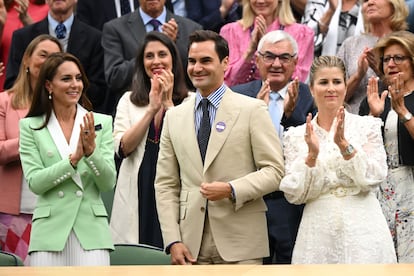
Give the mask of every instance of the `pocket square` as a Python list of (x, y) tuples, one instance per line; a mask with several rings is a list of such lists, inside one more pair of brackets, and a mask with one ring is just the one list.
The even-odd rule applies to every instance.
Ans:
[(95, 126), (95, 131), (98, 131), (102, 129), (102, 125), (100, 124), (96, 125)]

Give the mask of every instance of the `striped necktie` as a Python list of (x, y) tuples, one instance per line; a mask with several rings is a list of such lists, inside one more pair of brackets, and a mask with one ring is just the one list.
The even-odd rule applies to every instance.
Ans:
[(129, 0), (120, 0), (120, 3), (121, 15), (123, 15), (127, 14), (131, 12), (131, 8)]
[(201, 119), (200, 126), (197, 137), (201, 156), (203, 164), (204, 164), (205, 157), (208, 143), (211, 130), (210, 120), (208, 106), (210, 101), (206, 98), (201, 99), (201, 103), (203, 115)]

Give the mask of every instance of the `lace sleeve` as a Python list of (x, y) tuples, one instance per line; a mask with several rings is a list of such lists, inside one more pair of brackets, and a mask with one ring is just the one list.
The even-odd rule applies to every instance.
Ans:
[(355, 148), (357, 152), (353, 158), (347, 161), (345, 161), (338, 167), (340, 175), (342, 173), (352, 179), (354, 184), (360, 187), (362, 191), (367, 191), (375, 187), (385, 180), (387, 173), (386, 153), (383, 145), (383, 141), (381, 133), (381, 129), (382, 123), (381, 119), (370, 116), (355, 116), (358, 120), (347, 123), (354, 126), (349, 133), (349, 141)]
[(281, 180), (280, 188), (284, 193), (286, 198), (290, 203), (299, 204), (305, 203), (307, 201), (318, 197), (322, 192), (324, 179), (323, 175), (326, 170), (322, 162), (318, 159), (316, 166), (312, 168), (308, 167), (305, 163), (305, 159), (308, 151), (307, 145), (303, 135), (305, 130), (304, 125), (295, 128), (291, 128), (286, 132), (283, 140), (284, 142), (285, 170), (285, 177)]

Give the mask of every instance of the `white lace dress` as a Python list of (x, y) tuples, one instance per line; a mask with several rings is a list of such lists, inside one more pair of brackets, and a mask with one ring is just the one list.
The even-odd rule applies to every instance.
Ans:
[(284, 152), (286, 160), (286, 174), (281, 183), (280, 188), (289, 202), (297, 204), (306, 203), (294, 249), (292, 263), (300, 264), (304, 263), (313, 264), (336, 263), (396, 263), (396, 257), (392, 239), (384, 216), (375, 194), (380, 183), (386, 178), (387, 170), (386, 158), (381, 133), (381, 120), (368, 116), (363, 117), (346, 112), (345, 117), (345, 137), (354, 147), (357, 151), (354, 157), (347, 161), (343, 159), (339, 149), (333, 141), (335, 122), (330, 132), (326, 131), (318, 126), (315, 117), (312, 122), (314, 130), (320, 141), (320, 150), (315, 168), (310, 168), (304, 163), (308, 152), (307, 144), (304, 140), (305, 125), (289, 129), (284, 136)]

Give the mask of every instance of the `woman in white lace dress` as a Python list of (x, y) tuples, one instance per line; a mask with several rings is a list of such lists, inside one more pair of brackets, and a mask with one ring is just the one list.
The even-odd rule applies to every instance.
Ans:
[(390, 232), (375, 193), (379, 185), (386, 177), (387, 167), (381, 132), (381, 120), (370, 116), (363, 117), (346, 112), (343, 106), (346, 88), (344, 63), (338, 57), (322, 56), (315, 59), (311, 67), (310, 82), (311, 90), (318, 108), (318, 114), (312, 119), (310, 114), (305, 124), (288, 130), (283, 138), (286, 163), (286, 174), (281, 183), (280, 188), (289, 202), (297, 204), (306, 203), (293, 254), (292, 263), (395, 263), (396, 257)]
[(361, 114), (370, 114), (381, 118), (384, 122), (384, 141), (388, 165), (388, 178), (381, 185), (379, 199), (392, 234), (399, 263), (414, 263), (414, 153), (414, 120), (411, 116), (414, 112), (414, 34), (406, 31), (393, 33), (379, 41), (374, 49), (381, 58), (380, 70), (384, 75), (388, 84), (388, 93), (381, 93), (383, 97), (379, 97), (377, 80), (373, 78), (369, 80), (368, 93), (368, 105), (366, 100), (361, 106)]

